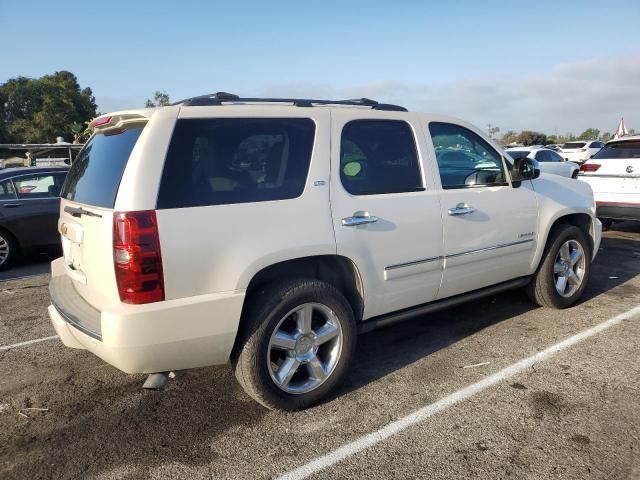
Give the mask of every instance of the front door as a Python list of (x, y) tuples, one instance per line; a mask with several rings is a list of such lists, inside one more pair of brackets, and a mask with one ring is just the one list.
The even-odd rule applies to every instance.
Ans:
[(444, 298), (474, 290), (529, 274), (535, 250), (537, 234), (537, 201), (530, 181), (523, 182), (517, 189), (511, 185), (504, 159), (493, 147), (478, 134), (467, 128), (451, 123), (431, 122), (428, 127), (436, 158), (442, 188), (441, 193), (442, 215), (444, 227), (444, 249), (445, 261), (442, 285), (437, 298)]
[(438, 193), (430, 174), (425, 178), (421, 153), (426, 151), (426, 142), (415, 135), (416, 128), (406, 121), (406, 113), (393, 120), (394, 114), (386, 111), (383, 118), (378, 112), (364, 112), (354, 109), (332, 112), (332, 159), (331, 202), (338, 254), (352, 259), (361, 275), (365, 297), (364, 319), (434, 300), (441, 282), (442, 268), (442, 228)]

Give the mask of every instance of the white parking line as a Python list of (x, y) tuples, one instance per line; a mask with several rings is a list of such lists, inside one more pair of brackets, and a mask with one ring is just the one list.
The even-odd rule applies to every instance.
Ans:
[(433, 415), (490, 387), (529, 368), (534, 364), (549, 358), (557, 353), (578, 343), (640, 313), (640, 305), (630, 310), (564, 340), (548, 348), (518, 362), (477, 382), (449, 395), (434, 403), (426, 406), (369, 434), (317, 458), (302, 466), (280, 476), (277, 480), (294, 480), (303, 479), (379, 443), (392, 436), (412, 426), (424, 421)]
[(55, 336), (45, 337), (18, 343), (10, 345), (0, 346), (0, 351), (4, 351), (19, 347), (26, 346), (55, 339), (59, 338), (58, 337), (57, 335)]

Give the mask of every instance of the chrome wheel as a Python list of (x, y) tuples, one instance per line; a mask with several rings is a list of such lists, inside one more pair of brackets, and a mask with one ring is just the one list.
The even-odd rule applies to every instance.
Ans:
[(331, 375), (341, 356), (343, 343), (343, 334), (341, 325), (336, 314), (327, 306), (317, 303), (305, 303), (290, 311), (279, 321), (269, 341), (267, 362), (270, 375), (275, 384), (287, 393), (300, 394), (308, 393), (321, 385)]
[(560, 248), (555, 260), (553, 272), (555, 288), (558, 293), (563, 297), (571, 297), (580, 287), (584, 279), (586, 265), (586, 261), (584, 249), (578, 241), (574, 240), (567, 240)]
[(1, 234), (0, 237), (0, 266), (4, 264), (7, 260), (9, 258), (10, 250), (10, 246), (7, 240)]

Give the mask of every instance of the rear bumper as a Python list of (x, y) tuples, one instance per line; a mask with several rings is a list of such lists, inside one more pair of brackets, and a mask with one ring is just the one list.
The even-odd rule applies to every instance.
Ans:
[(150, 373), (191, 368), (226, 363), (229, 358), (237, 333), (244, 296), (244, 292), (205, 295), (144, 305), (127, 306), (126, 313), (98, 312), (79, 295), (68, 276), (52, 276), (50, 291), (52, 301), (48, 312), (55, 330), (67, 347), (89, 350), (108, 363), (127, 373)]
[(598, 218), (617, 220), (633, 220), (640, 221), (640, 204), (628, 203), (597, 202), (596, 214)]

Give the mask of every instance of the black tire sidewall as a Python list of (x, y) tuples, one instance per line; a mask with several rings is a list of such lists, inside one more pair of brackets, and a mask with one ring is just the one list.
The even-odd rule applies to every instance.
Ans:
[(16, 245), (13, 237), (4, 230), (0, 228), (0, 236), (7, 242), (9, 249), (9, 253), (7, 258), (4, 262), (0, 264), (0, 271), (10, 266), (14, 259), (16, 254)]
[[(351, 307), (342, 294), (331, 285), (317, 280), (296, 280), (264, 291), (257, 299), (248, 314), (254, 317), (252, 321), (254, 328), (245, 345), (254, 350), (250, 364), (251, 372), (245, 372), (253, 377), (253, 382), (268, 405), (285, 410), (299, 410), (317, 404), (331, 394), (342, 380), (352, 362), (357, 338), (357, 329)], [(269, 372), (267, 363), (269, 342), (272, 334), (281, 319), (289, 312), (304, 303), (317, 303), (327, 306), (337, 315), (343, 334), (343, 343), (340, 359), (327, 380), (316, 389), (305, 394), (294, 394), (283, 391), (274, 382)]]
[[(552, 242), (549, 246), (545, 255), (544, 262), (538, 274), (542, 276), (542, 281), (549, 297), (556, 308), (566, 308), (572, 305), (580, 298), (587, 286), (589, 279), (591, 267), (592, 247), (587, 237), (583, 231), (577, 227), (569, 225), (563, 225), (553, 232)], [(564, 297), (559, 294), (555, 288), (554, 275), (553, 271), (555, 260), (558, 254), (560, 248), (567, 240), (575, 240), (579, 242), (583, 248), (586, 259), (585, 266), (585, 271), (582, 283), (576, 292), (570, 297)]]

